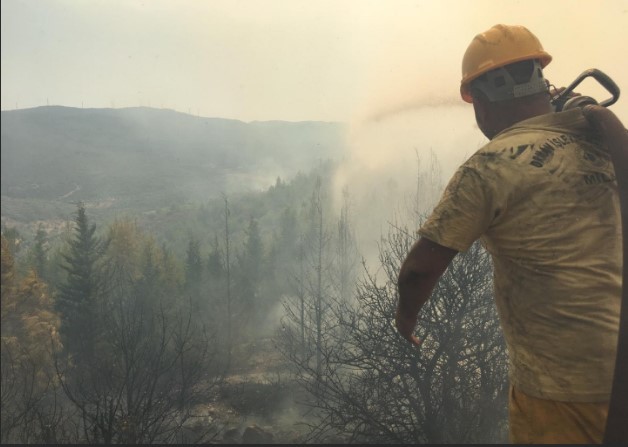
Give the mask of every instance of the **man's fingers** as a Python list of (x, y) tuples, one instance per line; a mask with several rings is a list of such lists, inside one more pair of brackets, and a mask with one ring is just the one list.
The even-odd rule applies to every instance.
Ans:
[[(558, 95), (567, 89), (565, 88), (567, 87), (554, 88), (556, 87), (552, 86), (549, 91), (550, 95), (553, 97)], [(581, 94), (576, 92), (571, 91), (567, 96), (569, 98), (575, 97), (577, 96), (581, 96)]]
[(422, 344), (422, 340), (421, 340), (417, 337), (411, 333), (407, 333), (405, 334), (400, 331), (400, 335), (405, 339), (411, 343), (413, 345), (418, 347)]
[(411, 318), (409, 319), (401, 318), (398, 314), (395, 320), (395, 326), (400, 335), (409, 342), (417, 347), (421, 345), (422, 341), (413, 334), (416, 323), (416, 318)]

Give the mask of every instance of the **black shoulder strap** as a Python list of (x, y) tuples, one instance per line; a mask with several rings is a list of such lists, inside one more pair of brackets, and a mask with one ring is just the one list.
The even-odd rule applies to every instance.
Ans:
[[(621, 301), (620, 322), (616, 361), (612, 391), (604, 439), (604, 443), (620, 444), (628, 443), (628, 278), (628, 143), (624, 143), (621, 147), (609, 148), (614, 167), (618, 185), (622, 221), (623, 251), (622, 296)], [(628, 132), (624, 142), (628, 141)]]

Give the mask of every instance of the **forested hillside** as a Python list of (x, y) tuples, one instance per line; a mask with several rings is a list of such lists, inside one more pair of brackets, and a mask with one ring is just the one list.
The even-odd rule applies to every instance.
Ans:
[[(187, 201), (203, 202), (222, 193), (230, 194), (265, 189), (274, 183), (277, 177), (290, 177), (328, 159), (341, 159), (345, 150), (343, 128), (340, 124), (319, 122), (256, 122), (246, 123), (234, 120), (198, 117), (173, 111), (144, 108), (112, 109), (81, 109), (53, 106), (13, 111), (2, 111), (1, 152), (2, 216), (21, 222), (46, 218), (58, 217), (50, 205), (66, 210), (66, 204), (82, 201), (102, 209), (144, 211)], [(32, 212), (33, 207), (38, 210), (39, 215)]]
[[(212, 131), (187, 139), (181, 135), (204, 120), (162, 111), (86, 111), (99, 116), (99, 127), (86, 118), (65, 122), (62, 114), (81, 115), (81, 110), (42, 108), (25, 114), (60, 112), (52, 123), (3, 113), (2, 296), (2, 442), (75, 443), (323, 443), (500, 442), (506, 433), (506, 354), (492, 300), (490, 259), (479, 245), (457, 257), (421, 314), (419, 327), (425, 330), (423, 347), (418, 351), (399, 336), (392, 323), (397, 298), (396, 281), (400, 263), (415, 239), (414, 230), (422, 220), (419, 190), (403, 218), (393, 220), (379, 237), (377, 259), (363, 263), (362, 243), (357, 235), (357, 220), (373, 218), (379, 200), (391, 200), (391, 192), (376, 185), (368, 216), (356, 216), (349, 184), (339, 194), (334, 179), (342, 149), (341, 126), (321, 123), (251, 123), (205, 120)], [(162, 137), (138, 150), (141, 132), (122, 120), (164, 114), (183, 121), (175, 126), (168, 119), (139, 123)], [(273, 172), (272, 182), (255, 187), (252, 179)], [(211, 158), (221, 179), (205, 178)], [(190, 180), (195, 177), (206, 194), (195, 195)], [(77, 179), (75, 188), (63, 193), (70, 178)], [(5, 130), (5, 117), (10, 124), (21, 132)], [(308, 145), (321, 146), (316, 154), (307, 151)], [(431, 178), (421, 170), (417, 182)], [(14, 146), (5, 155), (5, 140)], [(176, 146), (177, 140), (195, 142)]]

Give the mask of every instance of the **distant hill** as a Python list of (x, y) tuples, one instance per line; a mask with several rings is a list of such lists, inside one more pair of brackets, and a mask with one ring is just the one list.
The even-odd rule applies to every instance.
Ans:
[(340, 160), (345, 153), (344, 130), (343, 124), (322, 122), (290, 122), (276, 121), (247, 123), (234, 120), (198, 117), (169, 110), (144, 108), (108, 109), (85, 109), (51, 106), (31, 109), (1, 112), (1, 175), (2, 217), (21, 221), (34, 218), (32, 208), (38, 204), (44, 209), (57, 206), (64, 208), (80, 200), (100, 208), (146, 210), (186, 201), (203, 201), (224, 192), (231, 194), (265, 188), (273, 184), (278, 176), (291, 177), (299, 171), (308, 171), (323, 160)]

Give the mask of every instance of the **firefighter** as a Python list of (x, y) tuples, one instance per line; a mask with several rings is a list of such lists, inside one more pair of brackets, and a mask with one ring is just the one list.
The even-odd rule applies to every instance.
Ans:
[(418, 346), (421, 342), (414, 334), (418, 313), (456, 253), (467, 250), (478, 238), (491, 256), (494, 264), (494, 296), (509, 355), (509, 435), (512, 443), (602, 443), (612, 385), (619, 324), (621, 285), (621, 222), (616, 178), (607, 145), (625, 144), (626, 133), (604, 134), (594, 131), (619, 120), (609, 111), (575, 109), (554, 114), (543, 70), (552, 60), (536, 36), (523, 26), (497, 25), (475, 37), (464, 54), (460, 92), (463, 100), (473, 104), (477, 126), (490, 141), (460, 166), (448, 184), (437, 206), (418, 231), (419, 238), (401, 266), (398, 281), (399, 299), (395, 321), (397, 329), (404, 338)]

